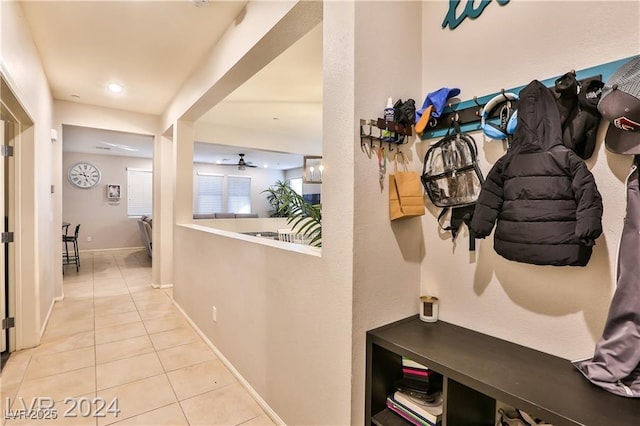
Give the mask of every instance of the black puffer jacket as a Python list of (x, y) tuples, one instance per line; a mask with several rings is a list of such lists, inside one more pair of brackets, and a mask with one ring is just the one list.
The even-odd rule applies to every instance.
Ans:
[(559, 113), (552, 92), (538, 81), (534, 80), (520, 92), (518, 111), (518, 124), (510, 150), (498, 160), (489, 173), (480, 193), (471, 226), (479, 239), (490, 235), (497, 218), (497, 225), (494, 237), (494, 248), (498, 254), (510, 260), (541, 265), (564, 265), (585, 266), (589, 260), (595, 240), (601, 233), (602, 202), (593, 177), (583, 161), (572, 151), (563, 145)]

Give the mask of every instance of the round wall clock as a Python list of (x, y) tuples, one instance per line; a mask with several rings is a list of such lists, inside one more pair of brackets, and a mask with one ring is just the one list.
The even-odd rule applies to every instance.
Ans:
[(88, 189), (97, 185), (101, 179), (101, 171), (95, 166), (86, 162), (80, 162), (71, 166), (68, 170), (68, 178), (69, 182), (79, 188)]

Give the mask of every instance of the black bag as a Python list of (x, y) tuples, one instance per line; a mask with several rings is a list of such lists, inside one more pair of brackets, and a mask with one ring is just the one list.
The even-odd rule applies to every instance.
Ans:
[[(462, 222), (469, 224), (472, 216), (474, 207), (481, 190), (484, 179), (481, 171), (477, 163), (477, 147), (473, 138), (469, 135), (460, 131), (459, 125), (455, 122), (455, 130), (453, 134), (448, 133), (445, 137), (431, 146), (425, 155), (421, 180), (423, 186), (433, 205), (444, 208), (438, 217), (438, 224), (446, 231), (451, 231), (454, 240)], [(451, 209), (451, 216), (450, 225), (444, 228), (439, 222), (449, 209)], [(475, 249), (475, 239), (471, 234), (470, 243), (470, 251)]]
[(412, 99), (408, 99), (405, 103), (400, 99), (393, 105), (394, 111), (394, 121), (407, 127), (413, 125), (415, 122), (415, 101)]

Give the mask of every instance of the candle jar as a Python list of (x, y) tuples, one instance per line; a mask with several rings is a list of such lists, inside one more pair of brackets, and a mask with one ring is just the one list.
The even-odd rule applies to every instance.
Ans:
[(433, 296), (421, 296), (420, 299), (421, 303), (420, 310), (420, 319), (425, 322), (436, 322), (438, 319), (439, 307), (438, 298)]

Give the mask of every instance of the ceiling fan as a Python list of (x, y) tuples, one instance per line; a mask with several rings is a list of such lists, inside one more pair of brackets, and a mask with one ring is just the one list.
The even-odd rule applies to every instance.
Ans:
[(243, 170), (247, 167), (255, 168), (258, 167), (254, 165), (250, 162), (246, 162), (244, 159), (245, 154), (240, 152), (239, 157), (240, 157), (237, 164), (227, 164), (223, 163), (220, 165), (229, 166), (237, 166), (239, 170)]

